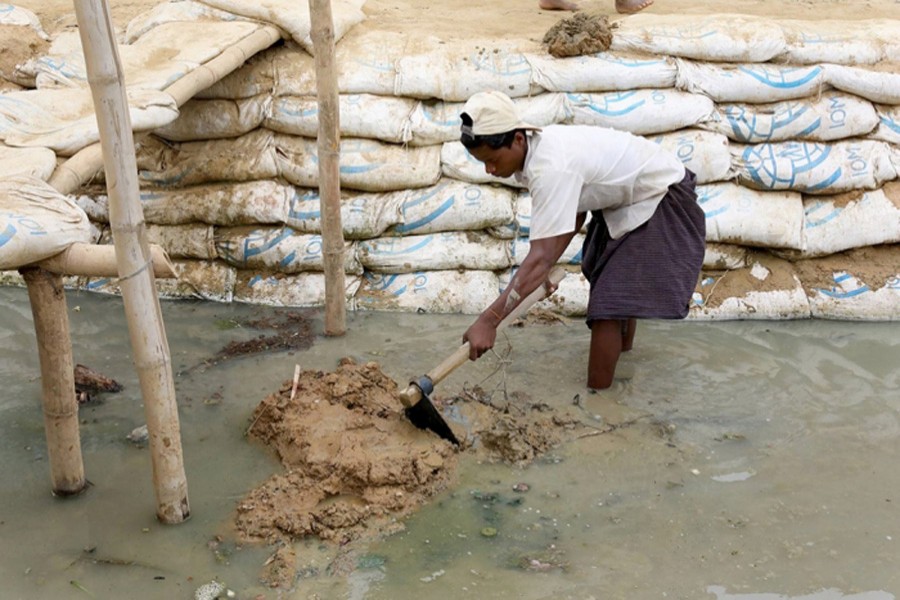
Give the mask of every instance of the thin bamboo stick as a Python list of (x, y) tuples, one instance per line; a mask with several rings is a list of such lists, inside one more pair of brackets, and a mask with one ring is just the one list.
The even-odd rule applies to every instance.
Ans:
[(75, 10), (99, 129), (109, 202), (109, 214), (123, 299), (133, 354), (141, 387), (148, 430), (157, 503), (157, 516), (163, 523), (180, 523), (190, 515), (171, 360), (156, 289), (139, 192), (135, 151), (122, 71), (107, 0), (75, 0)]
[(51, 475), (53, 493), (60, 496), (77, 494), (85, 489), (86, 483), (81, 450), (72, 353), (69, 335), (69, 324), (62, 277), (39, 268), (31, 267), (20, 269), (27, 287), (32, 310), (40, 360), (44, 421)]
[(311, 34), (315, 55), (318, 108), (318, 125), (317, 146), (320, 202), (322, 226), (324, 272), (326, 285), (325, 316), (325, 335), (342, 336), (346, 330), (345, 324), (346, 304), (345, 297), (344, 242), (340, 211), (340, 182), (339, 178), (340, 138), (340, 125), (337, 77), (334, 54), (334, 29), (330, 0), (308, 0), (311, 23)]

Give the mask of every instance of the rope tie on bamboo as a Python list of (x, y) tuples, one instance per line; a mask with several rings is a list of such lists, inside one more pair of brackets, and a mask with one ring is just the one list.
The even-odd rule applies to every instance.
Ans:
[(128, 280), (140, 274), (145, 271), (152, 266), (152, 256), (138, 269), (132, 273), (126, 276), (118, 278), (120, 283)]

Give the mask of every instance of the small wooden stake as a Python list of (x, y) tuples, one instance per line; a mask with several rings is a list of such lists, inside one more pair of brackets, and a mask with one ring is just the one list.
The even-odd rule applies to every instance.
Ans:
[(44, 419), (53, 493), (57, 495), (71, 495), (84, 491), (86, 484), (80, 442), (77, 402), (75, 392), (74, 372), (66, 301), (61, 276), (38, 268), (27, 268), (19, 270), (26, 283), (33, 315), (41, 368), (42, 396)]
[(293, 382), (290, 398), (291, 403), (294, 400), (298, 386), (301, 371), (301, 367), (298, 363), (295, 367)]
[(318, 129), (317, 144), (320, 208), (322, 224), (323, 254), (326, 298), (325, 305), (325, 335), (338, 336), (345, 334), (346, 301), (345, 296), (344, 246), (340, 209), (340, 175), (339, 168), (340, 146), (340, 125), (337, 76), (334, 57), (334, 30), (330, 0), (309, 0), (311, 35), (315, 56), (318, 108)]

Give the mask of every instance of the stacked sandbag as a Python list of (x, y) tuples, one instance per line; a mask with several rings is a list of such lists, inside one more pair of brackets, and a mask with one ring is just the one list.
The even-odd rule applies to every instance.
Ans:
[[(900, 75), (885, 65), (900, 58), (898, 23), (881, 19), (854, 23), (782, 21), (727, 15), (707, 17), (640, 14), (620, 20), (609, 52), (555, 59), (529, 40), (475, 43), (352, 29), (336, 47), (340, 96), (342, 216), (345, 240), (348, 306), (359, 309), (477, 313), (504, 287), (527, 252), (531, 198), (514, 181), (491, 178), (457, 141), (462, 103), (474, 92), (498, 88), (513, 97), (525, 119), (536, 124), (573, 123), (617, 128), (639, 134), (671, 150), (698, 176), (698, 198), (707, 218), (707, 253), (690, 314), (693, 319), (766, 319), (825, 318), (887, 320), (900, 318), (899, 257)], [(189, 260), (216, 267), (234, 287), (195, 292), (210, 298), (282, 305), (320, 305), (324, 299), (317, 180), (317, 111), (314, 61), (301, 45), (290, 42), (256, 54), (239, 69), (183, 106), (179, 117), (141, 143), (138, 153), (146, 218), (156, 240)], [(579, 272), (579, 235), (560, 260), (573, 271), (545, 306), (571, 316), (584, 315), (589, 290)], [(102, 195), (86, 190), (78, 202), (102, 222)]]

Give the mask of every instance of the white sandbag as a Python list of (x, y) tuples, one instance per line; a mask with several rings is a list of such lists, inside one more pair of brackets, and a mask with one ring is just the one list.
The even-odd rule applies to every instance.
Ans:
[[(239, 271), (237, 277), (234, 292), (234, 301), (258, 305), (285, 307), (316, 307), (325, 305), (326, 293), (325, 274), (313, 272), (295, 274), (273, 273), (261, 273), (254, 271)], [(355, 310), (354, 298), (360, 286), (360, 276), (346, 275), (344, 296), (348, 310)]]
[(166, 144), (149, 137), (139, 144), (137, 155), (138, 168), (142, 186), (169, 187), (179, 187), (224, 181), (239, 182), (268, 179), (274, 179), (279, 173), (273, 132), (258, 129), (244, 136), (236, 138), (209, 141)]
[(546, 54), (537, 54), (525, 53), (525, 57), (531, 65), (534, 83), (542, 88), (552, 92), (567, 92), (574, 93), (631, 90), (643, 88), (655, 88), (664, 89), (674, 87), (676, 78), (676, 66), (673, 60), (661, 57), (634, 56), (626, 54), (607, 52), (601, 52), (596, 54), (562, 58), (555, 58)]
[(863, 321), (900, 321), (900, 247), (892, 245), (863, 248), (824, 258), (806, 260), (796, 263), (797, 271), (808, 293), (812, 314), (816, 318)]
[(897, 178), (897, 173), (892, 163), (890, 146), (883, 142), (867, 140), (856, 140), (829, 143), (799, 142), (787, 142), (741, 146), (733, 145), (731, 149), (733, 166), (739, 182), (751, 188), (765, 190), (791, 190), (814, 194), (834, 194), (855, 189), (877, 189), (886, 182)]
[[(160, 246), (170, 258), (209, 260), (217, 257), (214, 241), (213, 226), (198, 224), (184, 224), (182, 225), (146, 225), (146, 233), (148, 242)], [(105, 225), (98, 240), (99, 244), (113, 245), (113, 240), (110, 228)]]
[(268, 48), (248, 58), (244, 64), (204, 90), (197, 93), (193, 99), (213, 100), (217, 99), (234, 100), (249, 98), (261, 95), (274, 95), (278, 78), (275, 71), (275, 61), (278, 56), (287, 53), (295, 60), (287, 61), (287, 65), (296, 65), (297, 74), (302, 73), (310, 80), (303, 91), (294, 91), (293, 94), (315, 94), (314, 59), (306, 52), (292, 44)]
[(57, 162), (55, 153), (48, 148), (35, 147), (31, 148), (14, 148), (0, 144), (0, 179), (19, 177), (33, 177), (45, 181), (49, 179), (55, 170)]
[(708, 241), (730, 243), (746, 246), (803, 249), (803, 202), (800, 194), (795, 192), (765, 192), (753, 190), (742, 186), (724, 182), (697, 186), (698, 201), (706, 217), (706, 237)]
[(506, 187), (469, 184), (449, 179), (445, 179), (435, 186), (418, 190), (409, 190), (393, 193), (398, 201), (402, 221), (388, 230), (393, 235), (416, 235), (439, 232), (456, 231), (481, 230), (510, 223), (514, 218), (513, 205), (516, 193)]
[(715, 110), (713, 102), (706, 96), (669, 89), (653, 89), (616, 92), (581, 94), (570, 93), (565, 95), (567, 108), (573, 124), (602, 126), (630, 132), (639, 135), (656, 134), (674, 131), (696, 125), (711, 118)]
[(411, 235), (399, 237), (385, 237), (359, 241), (358, 254), (361, 264), (367, 269), (381, 273), (407, 273), (422, 271), (457, 269), (476, 270), (498, 270), (507, 268), (512, 265), (508, 243), (481, 232), (446, 232), (426, 235)]
[(824, 66), (794, 66), (768, 63), (758, 64), (720, 65), (677, 60), (678, 72), (676, 87), (687, 91), (706, 95), (718, 103), (734, 102), (739, 103), (768, 103), (803, 98), (816, 95), (823, 91), (827, 82)]
[[(421, 101), (410, 116), (410, 144), (415, 145), (429, 145), (460, 140), (460, 115), (464, 106), (464, 102)], [(547, 125), (566, 121), (568, 116), (564, 94), (538, 94), (534, 96), (512, 99), (518, 111), (524, 121), (540, 127)]]
[[(268, 180), (245, 183), (229, 183), (194, 186), (173, 190), (145, 188), (140, 195), (145, 221), (150, 224), (167, 225), (179, 225), (193, 223), (228, 226), (252, 224), (281, 224), (285, 222), (288, 200), (295, 195), (295, 187)], [(93, 222), (109, 223), (108, 196), (99, 193), (95, 195), (86, 194), (77, 196), (75, 201), (88, 215)]]
[[(372, 95), (368, 94), (341, 94), (339, 98), (340, 124), (340, 133), (342, 138), (370, 138), (387, 142), (402, 143), (410, 140), (410, 117), (418, 103), (415, 99)], [(280, 133), (311, 138), (316, 138), (319, 130), (318, 109), (318, 99), (314, 96), (280, 96), (272, 100), (270, 110), (263, 123), (266, 128)]]
[(502, 239), (512, 240), (518, 237), (528, 237), (530, 233), (530, 225), (532, 201), (530, 194), (526, 189), (517, 190), (513, 203), (514, 218), (508, 223), (488, 228), (488, 232), (495, 237)]
[(879, 125), (870, 137), (896, 145), (900, 145), (900, 106), (877, 105), (876, 107), (879, 119)]
[[(228, 303), (232, 301), (235, 282), (235, 270), (220, 261), (190, 260), (173, 260), (172, 264), (177, 278), (163, 279), (158, 277), (155, 281), (159, 297), (171, 299), (183, 299), (194, 298), (208, 301)], [(92, 292), (115, 295), (122, 295), (118, 278), (81, 278), (84, 282), (79, 288)]]
[(174, 225), (198, 222), (222, 226), (230, 226), (256, 224), (278, 224), (286, 222), (288, 202), (296, 195), (295, 187), (268, 180), (243, 183), (228, 183), (189, 187), (175, 190), (145, 189), (141, 191), (141, 202), (145, 219), (149, 223), (164, 225)]
[[(786, 40), (785, 52), (778, 60), (793, 64), (835, 63), (840, 64), (875, 64), (885, 58), (885, 45), (884, 36), (892, 34), (896, 36), (900, 34), (895, 22), (885, 19), (873, 19), (858, 21), (844, 19), (837, 21), (828, 20), (808, 21), (788, 20), (778, 21)], [(875, 30), (881, 30), (881, 35), (876, 35)]]
[[(191, 224), (169, 225), (146, 225), (146, 229), (148, 242), (162, 247), (171, 258), (210, 260), (217, 258), (214, 229), (211, 225), (196, 223)], [(113, 244), (111, 236), (107, 235), (109, 231), (107, 227), (102, 243)]]
[(532, 85), (532, 69), (519, 47), (523, 44), (494, 42), (488, 47), (474, 44), (470, 41), (443, 42), (435, 38), (431, 44), (430, 51), (423, 53), (408, 53), (397, 58), (397, 76), (394, 95), (418, 98), (435, 98), (447, 101), (464, 101), (477, 92), (492, 90), (501, 90), (509, 96), (515, 98), (542, 91), (538, 86)]
[[(198, 22), (172, 22), (161, 24), (131, 44), (118, 46), (122, 68), (128, 88), (162, 90), (260, 29), (262, 25), (258, 23), (244, 22), (202, 21)], [(84, 56), (80, 44), (74, 47), (67, 46), (64, 54), (49, 54), (36, 61), (37, 76), (36, 80), (38, 88), (46, 88), (62, 86), (88, 88)]]
[(57, 254), (76, 242), (91, 242), (90, 224), (87, 216), (72, 199), (59, 193), (47, 183), (35, 177), (16, 176), (0, 179), (0, 269), (13, 269), (36, 262)]
[(375, 310), (432, 313), (452, 313), (479, 314), (498, 296), (498, 276), (491, 271), (453, 271), (433, 271), (399, 274), (389, 274), (366, 272), (359, 290), (356, 295), (356, 307), (360, 310)]
[[(258, 0), (249, 3), (241, 0), (201, 0), (206, 4), (215, 8), (245, 17), (273, 24), (285, 31), (310, 54), (314, 54), (310, 23), (309, 4), (304, 2), (299, 3), (294, 0)], [(365, 0), (331, 0), (334, 42), (338, 42), (351, 27), (365, 20), (366, 16), (361, 10)]]
[(24, 26), (29, 27), (35, 31), (42, 39), (46, 40), (50, 39), (49, 35), (44, 31), (37, 15), (28, 9), (10, 4), (0, 4), (0, 25), (7, 25)]
[(767, 104), (722, 104), (717, 106), (715, 117), (700, 126), (725, 135), (734, 141), (746, 143), (774, 142), (792, 140), (829, 141), (863, 136), (873, 131), (880, 121), (874, 106), (869, 101), (844, 93), (831, 91), (815, 97)]
[[(341, 93), (356, 94), (366, 93), (390, 96), (398, 96), (395, 87), (398, 74), (397, 60), (405, 54), (417, 54), (427, 52), (433, 45), (429, 38), (423, 40), (406, 35), (398, 35), (393, 31), (364, 31), (356, 30), (336, 47), (335, 63), (338, 73), (338, 88)], [(295, 86), (289, 88), (280, 76), (278, 90), (282, 96)]]
[(569, 317), (585, 317), (590, 299), (590, 284), (581, 272), (569, 272), (552, 295), (540, 302), (535, 306)]
[(900, 103), (900, 74), (896, 70), (896, 65), (886, 65), (882, 68), (874, 68), (869, 69), (861, 67), (826, 64), (822, 66), (824, 81), (836, 88), (877, 103), (896, 105)]
[[(587, 308), (590, 296), (590, 285), (578, 268), (568, 268), (565, 276), (560, 282), (558, 288), (552, 295), (536, 304), (535, 309), (545, 310), (569, 317), (584, 317), (587, 313)], [(500, 292), (504, 291), (519, 267), (514, 267), (500, 274), (499, 278)]]
[(202, 224), (184, 224), (182, 225), (147, 225), (146, 229), (148, 242), (162, 247), (171, 258), (179, 258), (209, 260), (217, 257), (216, 246), (214, 240), (213, 226)]
[[(572, 239), (557, 261), (557, 264), (564, 265), (580, 265), (582, 261), (582, 248), (586, 237), (582, 234), (576, 234)], [(510, 242), (510, 250), (512, 265), (516, 267), (520, 266), (526, 257), (530, 249), (530, 241), (528, 237), (518, 237)]]
[(22, 288), (27, 286), (21, 274), (15, 270), (0, 270), (0, 287), (17, 287)]
[(447, 177), (472, 183), (489, 184), (503, 184), (511, 187), (524, 188), (514, 177), (500, 178), (489, 175), (485, 170), (485, 165), (473, 157), (459, 141), (445, 142), (441, 147), (440, 158), (443, 175)]
[(643, 13), (620, 19), (612, 40), (611, 51), (638, 51), (658, 55), (677, 56), (707, 61), (730, 62), (765, 62), (781, 54), (785, 48), (785, 36), (778, 24), (766, 19), (761, 19), (735, 14), (718, 14), (705, 16), (682, 14), (672, 14), (666, 15)]
[(724, 135), (697, 129), (686, 129), (675, 132), (648, 138), (674, 154), (681, 160), (685, 167), (695, 173), (698, 184), (729, 180), (733, 177), (732, 160), (728, 149), (730, 144)]
[[(255, 227), (217, 228), (215, 239), (215, 250), (220, 258), (230, 265), (242, 270), (250, 270), (285, 273), (291, 274), (310, 271), (324, 271), (323, 242), (321, 235), (299, 233), (286, 225), (281, 227)], [(361, 274), (362, 268), (356, 257), (356, 247), (354, 242), (344, 242), (344, 267), (346, 273)]]
[(173, 22), (218, 21), (233, 21), (237, 20), (246, 21), (250, 19), (192, 0), (171, 0), (155, 6), (151, 9), (141, 13), (128, 22), (123, 39), (126, 44), (131, 44), (155, 27), (167, 23)]
[[(375, 238), (380, 236), (392, 226), (401, 222), (400, 209), (401, 198), (396, 192), (367, 194), (352, 193), (344, 195), (341, 199), (340, 212), (344, 238), (354, 240)], [(298, 232), (322, 234), (321, 218), (321, 205), (318, 192), (313, 190), (297, 191), (289, 201), (285, 223)]]
[(162, 298), (196, 298), (208, 301), (228, 303), (232, 301), (236, 278), (236, 271), (232, 268), (219, 261), (187, 260), (173, 260), (177, 279), (156, 279), (156, 285)]
[[(0, 136), (9, 146), (46, 147), (63, 156), (69, 156), (87, 146), (99, 141), (99, 132), (90, 90), (77, 88), (30, 90), (0, 95)], [(127, 95), (131, 123), (134, 132), (152, 130), (171, 122), (178, 116), (177, 104), (173, 98), (167, 94), (151, 90), (129, 89)]]
[(855, 191), (837, 196), (804, 198), (804, 225), (805, 247), (804, 256), (820, 256), (837, 253), (848, 249), (883, 244), (900, 243), (900, 183), (888, 183), (881, 189), (866, 192)]
[[(436, 184), (441, 175), (440, 146), (433, 146), (412, 148), (359, 138), (341, 139), (340, 148), (340, 183), (342, 188), (366, 191), (382, 192), (424, 187)], [(277, 148), (276, 158), (279, 174), (292, 183), (302, 187), (318, 187), (318, 175), (317, 142), (313, 139), (276, 134), (275, 141)]]
[(216, 139), (239, 137), (261, 126), (268, 112), (272, 100), (270, 96), (258, 96), (250, 98), (237, 100), (191, 100), (181, 106), (178, 118), (171, 123), (155, 130), (155, 134), (167, 140), (179, 142), (184, 141), (202, 141)]
[(770, 320), (801, 319), (810, 318), (810, 308), (807, 297), (791, 264), (785, 261), (767, 256), (757, 256), (750, 267), (722, 272), (703, 272), (693, 296), (688, 319), (695, 320)]
[(834, 273), (834, 285), (829, 288), (818, 288), (810, 299), (813, 318), (841, 320), (868, 321), (900, 321), (900, 273), (879, 288), (872, 288), (850, 272), (840, 271)]
[(706, 270), (719, 271), (740, 269), (748, 266), (748, 249), (737, 245), (709, 242), (706, 244), (702, 268)]

